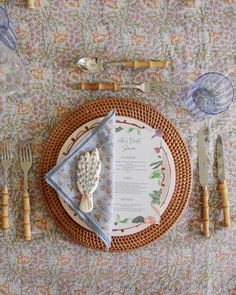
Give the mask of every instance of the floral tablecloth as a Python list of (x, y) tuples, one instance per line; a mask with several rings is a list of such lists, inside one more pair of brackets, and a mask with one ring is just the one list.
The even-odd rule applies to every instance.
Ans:
[[(135, 0), (35, 0), (35, 10), (24, 9), (24, 1), (17, 0), (9, 14), (17, 33), (18, 39), (17, 53), (23, 61), (26, 71), (25, 87), (23, 93), (8, 98), (0, 97), (0, 138), (9, 137), (15, 146), (26, 136), (32, 143), (34, 162), (30, 174), (32, 241), (27, 243), (23, 238), (22, 221), (22, 174), (17, 159), (12, 166), (9, 174), (10, 192), (10, 231), (7, 235), (0, 234), (0, 294), (34, 295), (39, 294), (108, 294), (211, 295), (236, 294), (235, 226), (236, 128), (236, 108), (234, 102), (228, 112), (216, 117), (212, 122), (211, 129), (209, 157), (212, 165), (209, 178), (210, 190), (210, 239), (203, 239), (201, 232), (201, 206), (197, 165), (197, 131), (203, 123), (179, 105), (180, 95), (201, 73), (208, 71), (220, 71), (235, 82), (235, 0)], [(38, 173), (40, 159), (45, 142), (55, 126), (66, 113), (86, 102), (104, 97), (119, 97), (134, 98), (154, 106), (176, 125), (189, 147), (193, 165), (193, 189), (187, 208), (177, 224), (161, 239), (141, 249), (127, 253), (110, 254), (84, 248), (74, 243), (56, 226), (46, 210), (38, 184)], [(103, 60), (112, 61), (127, 59), (170, 59), (169, 69), (138, 71), (110, 68), (100, 74), (90, 75), (80, 72), (76, 66), (76, 61), (83, 56), (97, 56)], [(225, 157), (229, 187), (231, 208), (232, 228), (225, 230), (220, 224), (222, 220), (221, 200), (216, 188), (214, 153), (215, 136), (220, 130), (223, 134), (225, 150)], [(124, 82), (159, 81), (162, 86), (156, 94), (146, 94), (133, 90), (123, 90), (119, 92), (92, 92), (72, 90), (67, 84), (76, 81), (120, 81)]]

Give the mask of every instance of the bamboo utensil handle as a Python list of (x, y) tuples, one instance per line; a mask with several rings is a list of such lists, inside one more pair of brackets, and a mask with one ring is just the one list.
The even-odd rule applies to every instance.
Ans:
[(29, 194), (28, 192), (24, 192), (23, 197), (23, 201), (24, 215), (24, 219), (23, 223), (24, 227), (24, 236), (25, 240), (31, 240), (31, 236), (30, 221), (30, 203)]
[(10, 228), (9, 223), (8, 213), (9, 209), (9, 204), (8, 202), (9, 198), (8, 193), (8, 189), (5, 185), (2, 191), (2, 228), (4, 232), (7, 232), (9, 229)]
[(34, 0), (26, 0), (26, 8), (32, 9), (35, 8)]
[(121, 88), (121, 84), (119, 83), (92, 83), (82, 82), (82, 83), (75, 85), (73, 88), (84, 90), (120, 90)]
[(203, 211), (203, 233), (204, 237), (209, 237), (209, 203), (208, 205), (209, 200), (209, 196), (207, 187), (203, 187), (202, 191), (202, 195)]
[(229, 228), (231, 226), (230, 217), (229, 208), (228, 191), (227, 186), (225, 181), (223, 181), (223, 182), (219, 184), (219, 188), (222, 199), (223, 217), (224, 215), (223, 220), (224, 227)]
[(167, 67), (168, 63), (167, 61), (162, 61), (156, 60), (158, 61), (127, 61), (122, 63), (123, 66), (129, 68), (135, 69), (154, 68), (163, 68)]

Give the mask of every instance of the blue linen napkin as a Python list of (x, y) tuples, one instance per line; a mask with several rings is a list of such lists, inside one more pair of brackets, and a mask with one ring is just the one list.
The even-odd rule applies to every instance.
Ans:
[[(81, 143), (76, 147), (59, 163), (48, 172), (46, 176), (46, 180), (57, 192), (60, 196), (98, 236), (104, 243), (107, 249), (109, 248), (111, 243), (112, 223), (112, 201), (114, 182), (114, 151), (115, 129), (115, 110), (113, 110), (103, 119), (89, 135), (85, 137)], [(98, 186), (93, 195), (94, 208), (91, 212), (87, 213), (82, 212), (79, 207), (81, 197), (76, 185), (77, 165), (77, 161), (82, 153), (89, 152), (97, 147), (101, 162), (101, 171)]]

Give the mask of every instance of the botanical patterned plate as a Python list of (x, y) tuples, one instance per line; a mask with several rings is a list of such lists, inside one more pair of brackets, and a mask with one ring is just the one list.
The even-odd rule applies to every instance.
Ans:
[[(169, 204), (175, 187), (175, 168), (173, 158), (171, 153), (167, 145), (163, 140), (162, 148), (163, 148), (162, 158), (163, 163), (162, 168), (162, 194), (159, 209), (161, 216)], [(87, 123), (81, 126), (70, 135), (64, 144), (58, 156), (57, 162), (64, 158), (89, 132), (102, 120), (102, 118), (98, 118)], [(112, 236), (122, 236), (137, 233), (150, 225), (143, 223), (132, 225), (128, 224), (128, 225), (121, 228), (114, 223)], [(127, 125), (142, 129), (150, 126), (138, 120), (129, 117), (117, 116), (116, 124), (118, 128)], [(62, 204), (64, 208), (71, 218), (76, 222), (85, 228), (91, 230), (66, 203), (60, 198)], [(117, 214), (114, 212), (114, 216)]]

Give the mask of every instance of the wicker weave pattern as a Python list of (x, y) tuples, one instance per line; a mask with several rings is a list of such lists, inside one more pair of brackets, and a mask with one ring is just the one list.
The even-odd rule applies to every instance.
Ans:
[(174, 194), (168, 207), (162, 216), (160, 225), (153, 225), (136, 234), (120, 237), (113, 237), (110, 252), (126, 251), (142, 247), (159, 238), (171, 228), (179, 218), (185, 207), (191, 190), (192, 175), (191, 162), (187, 148), (177, 129), (161, 114), (153, 108), (143, 103), (128, 99), (100, 99), (84, 105), (73, 112), (57, 126), (51, 135), (45, 146), (41, 161), (40, 172), (40, 181), (42, 193), (47, 207), (51, 215), (64, 232), (70, 236), (74, 241), (84, 246), (95, 249), (105, 250), (104, 245), (95, 234), (83, 228), (70, 218), (62, 206), (56, 192), (45, 182), (44, 177), (47, 172), (56, 164), (57, 157), (64, 143), (70, 134), (75, 131), (78, 127), (89, 121), (106, 115), (111, 109), (117, 109), (117, 115), (131, 117), (142, 121), (153, 128), (161, 128), (164, 133), (164, 139), (168, 145), (173, 156), (176, 170), (176, 184)]

